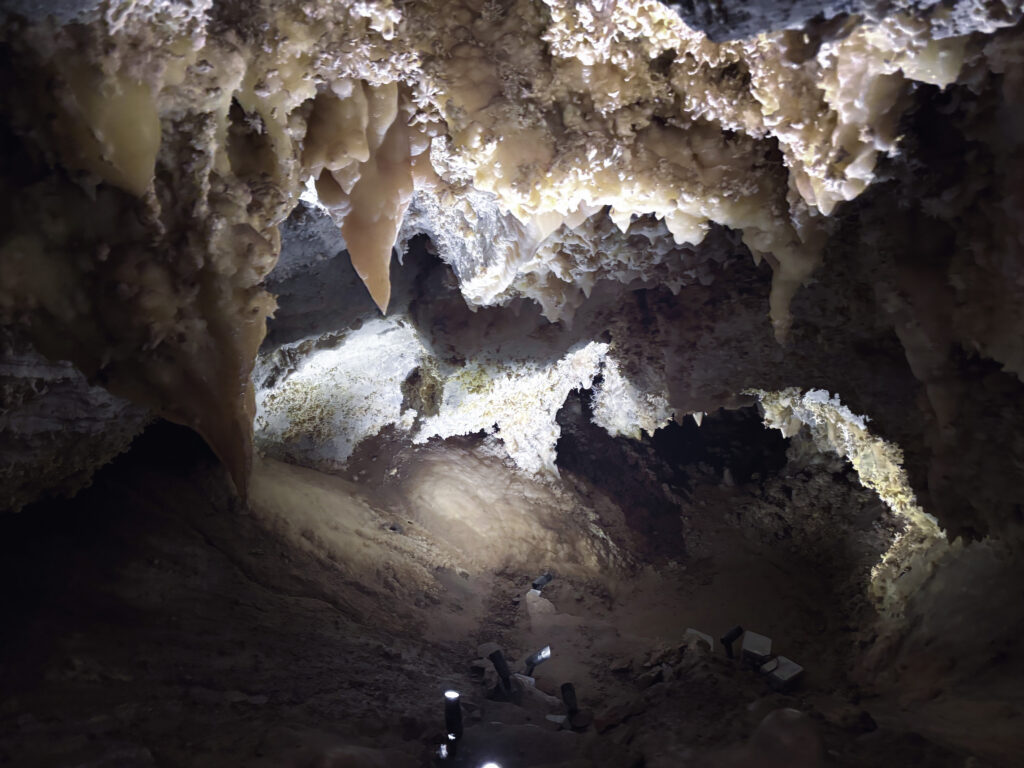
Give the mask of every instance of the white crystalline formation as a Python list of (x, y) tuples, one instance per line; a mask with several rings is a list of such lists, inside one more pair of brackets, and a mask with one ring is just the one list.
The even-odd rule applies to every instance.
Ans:
[[(261, 359), (256, 370), (257, 393), (256, 434), (258, 447), (269, 454), (310, 466), (333, 468), (342, 467), (360, 441), (391, 425), (412, 433), (414, 443), (480, 432), (494, 433), (508, 456), (520, 469), (533, 474), (557, 475), (555, 447), (560, 433), (555, 416), (573, 390), (594, 388), (594, 422), (612, 434), (636, 437), (667, 425), (672, 416), (663, 384), (653, 373), (639, 385), (628, 377), (606, 342), (579, 344), (551, 364), (524, 359), (516, 362), (494, 351), (471, 359), (455, 369), (432, 358), (424, 341), (404, 315), (367, 322), (325, 348), (308, 350), (309, 342), (288, 345)], [(439, 403), (435, 414), (422, 414), (404, 406), (403, 382), (420, 366), (438, 372)]]

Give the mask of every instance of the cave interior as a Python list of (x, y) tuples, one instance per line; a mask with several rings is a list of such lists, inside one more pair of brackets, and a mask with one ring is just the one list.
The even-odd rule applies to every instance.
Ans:
[(1020, 0), (363, 0), (60, 0), (2, 0), (0, 21), (0, 379), (0, 765), (41, 767), (290, 766), (297, 768), (855, 768), (1009, 768), (1024, 764), (1024, 11)]

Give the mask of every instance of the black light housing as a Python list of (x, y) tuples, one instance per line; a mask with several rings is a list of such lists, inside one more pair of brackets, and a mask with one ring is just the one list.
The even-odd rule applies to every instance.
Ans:
[(444, 695), (445, 701), (445, 727), (450, 741), (455, 741), (462, 738), (463, 732), (463, 724), (459, 693), (454, 690), (447, 690)]
[(720, 638), (720, 642), (724, 647), (727, 657), (731, 659), (734, 658), (734, 655), (732, 646), (735, 641), (741, 637), (744, 631), (741, 625), (737, 625)]
[(580, 710), (579, 707), (575, 689), (573, 683), (564, 683), (561, 687), (561, 692), (562, 698), (567, 710), (567, 719), (572, 730), (578, 732), (583, 732), (593, 723), (593, 713), (587, 710)]
[(503, 652), (499, 649), (491, 653), (488, 658), (492, 663), (499, 677), (502, 688), (506, 694), (511, 693), (511, 673)]
[(540, 590), (545, 586), (552, 581), (554, 577), (552, 573), (546, 572), (533, 581), (532, 584), (533, 589)]

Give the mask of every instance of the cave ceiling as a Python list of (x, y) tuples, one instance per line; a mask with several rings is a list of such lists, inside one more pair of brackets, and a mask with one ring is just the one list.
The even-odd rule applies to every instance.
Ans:
[[(918, 501), (953, 535), (980, 537), (1018, 523), (1024, 454), (1020, 375), (1024, 372), (1024, 239), (1019, 221), (1024, 208), (1024, 36), (1021, 2), (658, 2), (638, 0), (365, 2), (205, 2), (5, 3), (0, 49), (3, 222), (0, 244), (0, 324), (4, 335), (2, 428), (23, 442), (5, 461), (5, 506), (17, 508), (49, 488), (71, 491), (139, 431), (150, 413), (192, 427), (212, 446), (244, 495), (255, 442), (299, 462), (341, 461), (361, 435), (399, 424), (419, 440), (496, 428), (510, 456), (528, 471), (553, 470), (554, 413), (571, 389), (596, 386), (596, 420), (613, 434), (639, 435), (675, 419), (792, 388), (833, 393), (899, 450)], [(368, 403), (379, 382), (388, 392), (373, 409), (323, 411), (315, 392), (329, 382)], [(41, 426), (32, 401), (69, 392), (68, 417)], [(386, 373), (360, 382), (344, 362), (374, 357)], [(294, 361), (312, 349), (333, 354), (301, 369)]]

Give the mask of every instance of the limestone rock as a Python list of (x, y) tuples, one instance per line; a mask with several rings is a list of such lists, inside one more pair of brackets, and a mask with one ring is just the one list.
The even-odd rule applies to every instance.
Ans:
[(73, 495), (88, 484), (97, 470), (127, 448), (150, 419), (145, 410), (111, 394), (99, 386), (90, 385), (70, 363), (50, 362), (23, 341), (9, 335), (3, 338), (5, 348), (0, 355), (0, 478), (3, 495), (0, 499), (0, 510), (17, 511), (23, 506), (39, 499)]

